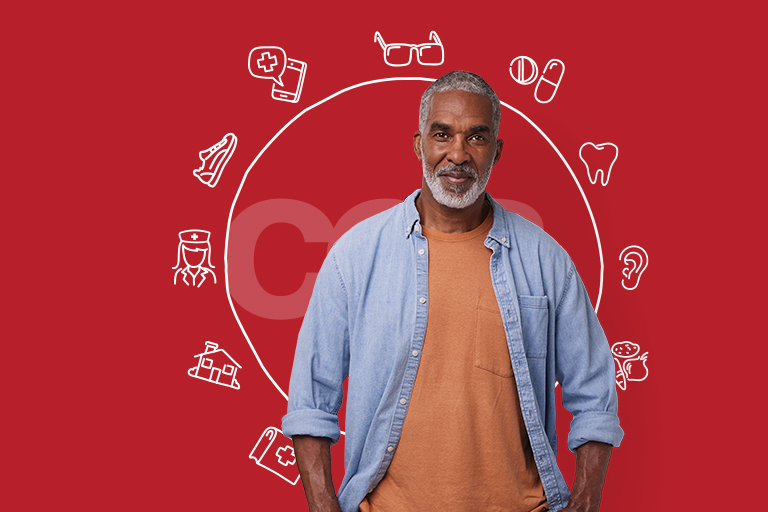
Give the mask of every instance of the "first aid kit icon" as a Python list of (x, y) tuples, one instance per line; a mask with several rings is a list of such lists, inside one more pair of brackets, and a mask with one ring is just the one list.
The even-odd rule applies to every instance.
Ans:
[(294, 451), (291, 440), (283, 436), (282, 431), (274, 427), (268, 427), (262, 434), (256, 445), (249, 456), (258, 465), (278, 476), (292, 485), (296, 484), (300, 477)]

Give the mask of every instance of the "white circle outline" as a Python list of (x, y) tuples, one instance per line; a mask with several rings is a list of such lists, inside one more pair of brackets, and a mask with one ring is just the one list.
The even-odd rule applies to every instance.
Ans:
[[(258, 160), (277, 138), (291, 125), (304, 114), (318, 106), (348, 91), (368, 85), (392, 81), (418, 81), (433, 82), (437, 79), (420, 77), (393, 77), (389, 78), (377, 79), (359, 83), (340, 90), (304, 109), (295, 116), (277, 132), (261, 150), (245, 172), (241, 181), (229, 212), (225, 242), (224, 261), (225, 268), (224, 272), (227, 297), (231, 308), (239, 327), (256, 358), (262, 370), (270, 381), (287, 401), (289, 397), (280, 387), (265, 367), (246, 332), (237, 314), (230, 294), (228, 268), (228, 247), (233, 211), (247, 177), (249, 173)], [(500, 102), (501, 104), (519, 115), (538, 131), (551, 146), (563, 162), (573, 178), (587, 207), (596, 237), (600, 260), (600, 282), (598, 298), (595, 307), (595, 312), (597, 313), (602, 295), (604, 268), (603, 256), (599, 234), (591, 207), (579, 182), (570, 166), (559, 150), (554, 144), (535, 123), (521, 112), (505, 102)]]

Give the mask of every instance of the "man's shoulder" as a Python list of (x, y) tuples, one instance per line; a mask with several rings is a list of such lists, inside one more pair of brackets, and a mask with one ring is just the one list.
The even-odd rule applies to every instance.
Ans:
[(568, 264), (570, 261), (570, 257), (563, 247), (550, 235), (541, 227), (518, 214), (514, 212), (504, 209), (506, 219), (510, 230), (514, 235), (518, 247), (523, 257), (534, 258), (543, 262), (542, 260), (548, 260), (554, 263), (563, 263)]
[(357, 250), (362, 246), (366, 246), (382, 238), (382, 236), (392, 236), (396, 233), (400, 233), (404, 227), (404, 217), (403, 213), (404, 203), (399, 203), (379, 213), (373, 215), (361, 221), (341, 235), (334, 245), (335, 252), (346, 252), (352, 250)]
[(507, 218), (511, 225), (518, 239), (529, 243), (534, 242), (537, 244), (541, 244), (552, 250), (563, 250), (559, 243), (541, 227), (517, 213), (508, 210), (504, 210)]

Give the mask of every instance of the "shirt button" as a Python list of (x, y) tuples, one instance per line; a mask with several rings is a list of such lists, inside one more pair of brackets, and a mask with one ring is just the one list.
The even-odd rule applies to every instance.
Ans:
[(419, 353), (417, 350), (413, 350), (412, 353), (412, 354), (414, 357), (418, 356), (418, 352)]
[(391, 446), (390, 445), (387, 449), (388, 452), (391, 452), (395, 449)]
[(417, 252), (421, 255), (423, 255), (425, 253), (424, 249), (421, 249)]
[(504, 244), (506, 242), (506, 238), (504, 236), (503, 238), (502, 236), (501, 240)]
[(423, 304), (427, 301), (426, 300), (424, 297), (421, 297), (419, 300), (420, 303)]
[(400, 404), (403, 405), (405, 405), (407, 401), (405, 400), (407, 399), (401, 398), (400, 400)]

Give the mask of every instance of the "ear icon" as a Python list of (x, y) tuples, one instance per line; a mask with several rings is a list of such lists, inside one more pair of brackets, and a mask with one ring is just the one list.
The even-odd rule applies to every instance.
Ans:
[(620, 260), (624, 262), (625, 266), (622, 271), (623, 276), (622, 285), (626, 290), (633, 290), (638, 286), (640, 278), (642, 274), (648, 266), (648, 256), (645, 250), (639, 246), (627, 246), (621, 253)]

